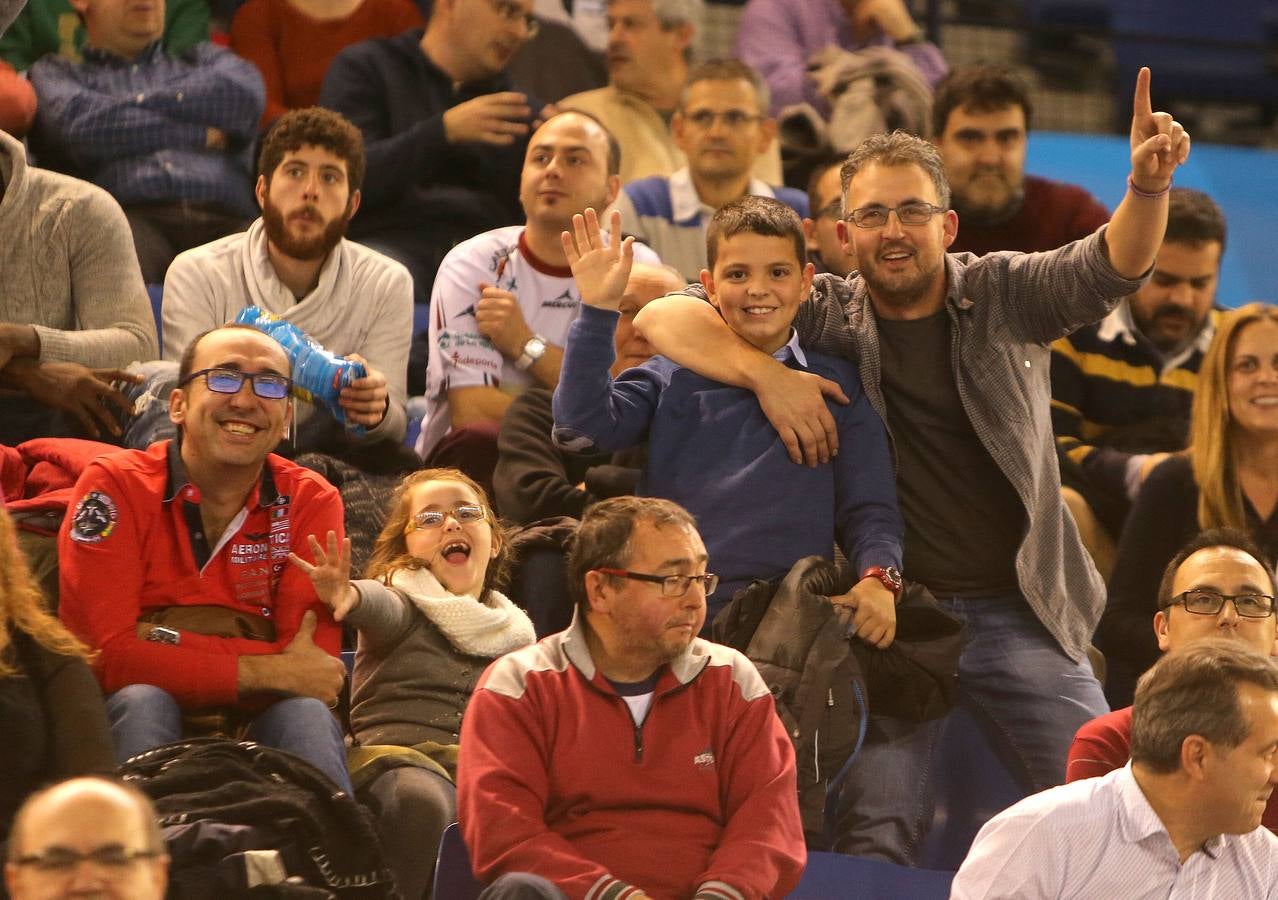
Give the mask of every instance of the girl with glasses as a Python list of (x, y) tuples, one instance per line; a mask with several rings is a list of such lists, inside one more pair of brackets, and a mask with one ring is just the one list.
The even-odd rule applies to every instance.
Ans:
[(340, 621), (349, 621), (360, 633), (352, 684), (351, 726), (357, 742), (348, 759), (358, 797), (375, 813), (388, 862), (405, 897), (417, 900), (426, 894), (443, 829), (457, 817), (454, 780), (462, 715), (480, 675), (492, 659), (535, 640), (530, 618), (499, 591), (508, 567), (507, 533), (494, 517), (486, 493), (471, 479), (455, 469), (425, 469), (409, 475), (400, 484), (362, 580), (350, 581), (350, 541), (339, 544), (331, 532), (324, 548), (316, 536), (310, 536), (314, 565), (294, 556), (292, 561), (310, 575), (318, 595)]

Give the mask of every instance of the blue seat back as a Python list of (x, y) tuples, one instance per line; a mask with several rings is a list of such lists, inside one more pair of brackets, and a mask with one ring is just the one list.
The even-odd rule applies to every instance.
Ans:
[(474, 877), (469, 860), (469, 854), (458, 823), (454, 822), (445, 829), (442, 837), (435, 870), (432, 896), (441, 900), (477, 900), (484, 886)]
[(838, 900), (843, 897), (862, 900), (948, 900), (954, 872), (909, 868), (882, 861), (833, 853), (810, 852), (803, 876), (798, 886), (787, 896), (787, 900)]

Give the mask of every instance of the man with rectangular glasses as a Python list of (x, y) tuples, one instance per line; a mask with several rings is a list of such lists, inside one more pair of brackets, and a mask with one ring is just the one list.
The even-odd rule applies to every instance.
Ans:
[(289, 360), (275, 340), (251, 327), (231, 325), (198, 335), (182, 356), (178, 385), (168, 397), (168, 415), (179, 431), (176, 439), (96, 458), (84, 471), (74, 489), (76, 501), (59, 534), (62, 620), (99, 654), (94, 668), (104, 692), (118, 761), (187, 736), (211, 733), (248, 738), (304, 757), (349, 793), (342, 731), (331, 712), (346, 673), (339, 659), (340, 630), (302, 572), (287, 564), (290, 551), (303, 551), (306, 534), (343, 533), (343, 509), (337, 490), (318, 474), (271, 454), (291, 421)]
[(784, 896), (796, 885), (806, 859), (797, 803), (794, 753), (766, 686), (753, 664), (737, 651), (697, 638), (717, 576), (706, 572), (706, 550), (688, 511), (666, 499), (626, 497), (604, 500), (587, 509), (570, 552), (569, 586), (578, 610), (569, 629), (497, 660), (483, 675), (463, 719), (458, 784), (459, 818), (477, 875), (491, 883), (484, 900), (580, 897), (682, 897), (700, 900)]
[(8, 841), (5, 882), (12, 900), (60, 900), (64, 898), (100, 897), (115, 900), (161, 900), (165, 895), (169, 860), (151, 801), (136, 787), (95, 777), (67, 780), (30, 796), (17, 813)]
[[(817, 275), (793, 322), (803, 348), (857, 360), (862, 389), (887, 426), (897, 465), (897, 492), (905, 527), (903, 575), (927, 586), (946, 608), (966, 619), (968, 640), (959, 665), (960, 701), (992, 729), (1027, 793), (1060, 783), (1071, 732), (1108, 708), (1086, 654), (1104, 603), (1104, 587), (1063, 504), (1050, 417), (1049, 342), (1103, 315), (1147, 278), (1164, 234), (1172, 175), (1189, 154), (1190, 138), (1169, 114), (1152, 111), (1149, 70), (1142, 69), (1134, 92), (1127, 193), (1108, 226), (1076, 242), (1046, 253), (947, 254), (960, 228), (943, 165), (935, 146), (902, 132), (872, 136), (842, 166), (844, 219), (836, 225), (859, 270), (845, 279)], [(846, 401), (833, 384), (787, 368), (733, 335), (709, 305), (687, 296), (656, 300), (635, 321), (657, 352), (709, 379), (753, 390), (795, 462), (824, 463), (840, 447), (824, 394)], [(864, 746), (846, 783), (837, 850), (904, 863), (915, 862), (932, 815), (929, 774), (946, 719), (915, 725), (874, 714)]]
[[(1152, 621), (1160, 650), (1168, 653), (1207, 636), (1232, 639), (1270, 657), (1275, 654), (1278, 625), (1274, 607), (1276, 588), (1272, 566), (1252, 539), (1235, 529), (1222, 528), (1205, 531), (1179, 551), (1166, 568), (1158, 593), (1158, 609)], [(1096, 718), (1079, 729), (1069, 752), (1066, 781), (1101, 776), (1126, 764), (1131, 755), (1132, 706)], [(1272, 830), (1278, 830), (1278, 800), (1271, 796), (1262, 823)]]

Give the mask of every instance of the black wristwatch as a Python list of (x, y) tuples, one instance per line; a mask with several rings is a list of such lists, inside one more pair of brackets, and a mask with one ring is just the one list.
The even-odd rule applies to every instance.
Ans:
[(899, 602), (903, 587), (903, 581), (899, 570), (892, 566), (885, 567), (873, 566), (866, 569), (862, 575), (862, 579), (873, 577), (879, 580), (893, 595), (895, 600)]

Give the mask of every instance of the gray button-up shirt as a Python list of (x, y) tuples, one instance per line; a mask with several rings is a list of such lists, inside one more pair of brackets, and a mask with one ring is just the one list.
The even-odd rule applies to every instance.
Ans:
[[(998, 251), (979, 258), (969, 253), (945, 255), (948, 291), (944, 305), (951, 319), (951, 356), (959, 397), (980, 441), (1012, 485), (1027, 510), (1027, 528), (1015, 560), (1020, 589), (1031, 608), (1071, 658), (1079, 661), (1085, 654), (1105, 602), (1104, 585), (1081, 541), (1074, 522), (1061, 501), (1059, 472), (1050, 414), (1050, 342), (1106, 315), (1120, 297), (1133, 293), (1144, 279), (1128, 279), (1116, 272), (1108, 260), (1102, 230), (1051, 252), (1028, 254)], [(881, 365), (876, 320), (865, 283), (855, 272), (845, 280), (832, 275), (817, 275), (810, 301), (801, 305), (794, 324), (804, 345), (818, 351), (843, 355), (857, 362), (866, 395), (891, 432), (891, 422), (880, 385)]]

